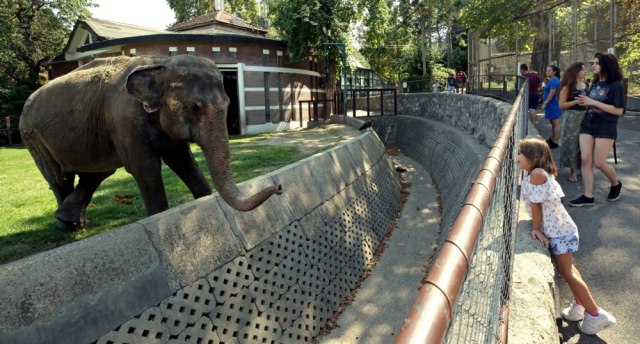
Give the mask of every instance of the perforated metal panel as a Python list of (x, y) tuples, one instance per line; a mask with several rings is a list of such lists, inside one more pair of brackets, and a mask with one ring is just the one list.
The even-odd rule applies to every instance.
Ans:
[(222, 342), (227, 343), (232, 341), (238, 338), (239, 331), (250, 324), (253, 318), (257, 316), (258, 311), (254, 304), (251, 296), (247, 289), (240, 289), (237, 294), (233, 295), (226, 300), (224, 304), (220, 304), (213, 309), (209, 316), (212, 322), (214, 330)]
[(212, 321), (207, 317), (203, 317), (195, 323), (194, 326), (188, 328), (184, 331), (176, 338), (169, 340), (168, 344), (196, 343), (207, 344), (216, 344), (220, 343), (220, 339), (214, 331)]
[(214, 295), (217, 302), (221, 303), (225, 302), (228, 298), (240, 288), (249, 286), (255, 280), (253, 274), (249, 268), (249, 264), (246, 258), (241, 256), (221, 267), (207, 276), (207, 281), (213, 290), (212, 293)]
[(307, 329), (314, 337), (318, 335), (319, 331), (325, 326), (326, 322), (330, 319), (334, 312), (334, 311), (328, 303), (327, 299), (320, 295), (318, 297), (309, 303), (308, 307), (305, 310), (301, 318), (307, 326)]
[(205, 279), (201, 279), (190, 286), (178, 291), (176, 295), (165, 300), (160, 305), (160, 309), (163, 315), (167, 320), (166, 324), (169, 329), (171, 335), (176, 335), (183, 331), (189, 324), (193, 324), (200, 319), (202, 315), (208, 313), (217, 305), (213, 294), (213, 290)]
[(336, 217), (323, 219), (325, 227), (312, 229), (313, 238), (307, 238), (298, 222), (294, 222), (251, 250), (212, 272), (204, 278), (181, 290), (171, 297), (101, 338), (99, 343), (204, 343), (208, 344), (227, 343), (288, 343), (311, 342), (342, 304), (345, 298), (357, 284), (368, 265), (372, 262), (374, 253), (391, 221), (395, 217), (400, 200), (398, 182), (377, 181), (376, 178), (395, 178), (393, 172), (385, 171), (379, 163), (364, 176), (340, 192), (345, 196)]
[(153, 307), (146, 311), (140, 316), (125, 323), (115, 330), (108, 333), (97, 341), (98, 344), (114, 344), (137, 343), (150, 344), (165, 343), (170, 339), (169, 329), (167, 325), (167, 318), (164, 317), (158, 307)]

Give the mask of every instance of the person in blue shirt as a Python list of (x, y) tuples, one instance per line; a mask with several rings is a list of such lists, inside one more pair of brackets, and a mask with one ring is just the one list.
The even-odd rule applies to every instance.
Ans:
[(558, 95), (560, 87), (560, 69), (556, 66), (551, 65), (546, 67), (546, 75), (549, 80), (544, 86), (543, 101), (542, 107), (545, 114), (545, 118), (550, 121), (552, 128), (552, 132), (551, 136), (547, 141), (547, 143), (551, 149), (558, 148), (558, 142), (561, 133), (560, 118), (562, 113), (558, 101)]

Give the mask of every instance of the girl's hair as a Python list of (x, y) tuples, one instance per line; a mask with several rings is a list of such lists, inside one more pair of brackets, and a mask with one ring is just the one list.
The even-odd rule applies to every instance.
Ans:
[(600, 69), (599, 78), (600, 80), (605, 79), (606, 83), (611, 83), (623, 80), (622, 79), (622, 73), (619, 66), (618, 60), (616, 56), (610, 53), (606, 52), (597, 52), (593, 58), (598, 58)]
[(548, 145), (544, 139), (539, 137), (529, 138), (522, 139), (519, 143), (518, 152), (528, 159), (532, 164), (532, 170), (536, 168), (540, 168), (546, 171), (552, 175), (557, 177), (557, 168), (552, 156), (552, 154)]
[(550, 65), (547, 67), (553, 68), (551, 69), (555, 72), (555, 76), (559, 78), (561, 77), (561, 72), (559, 68), (560, 67), (558, 67), (554, 65)]
[(583, 70), (584, 66), (583, 62), (578, 62), (569, 66), (565, 72), (561, 82), (560, 89), (566, 86), (568, 90), (568, 97), (570, 97), (576, 90), (577, 81), (579, 72)]

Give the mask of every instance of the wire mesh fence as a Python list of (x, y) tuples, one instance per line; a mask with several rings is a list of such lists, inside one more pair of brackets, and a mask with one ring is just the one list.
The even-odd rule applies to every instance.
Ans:
[(503, 327), (506, 321), (505, 310), (508, 306), (515, 247), (515, 237), (517, 224), (518, 202), (517, 186), (521, 175), (517, 166), (517, 143), (526, 134), (526, 119), (528, 92), (525, 82), (522, 81), (520, 91), (513, 104), (512, 111), (517, 111), (516, 123), (508, 123), (511, 134), (503, 156), (502, 163), (491, 198), (488, 212), (484, 215), (484, 222), (472, 257), (470, 261), (468, 273), (455, 305), (451, 323), (444, 342), (449, 343), (498, 343), (506, 339), (502, 337)]
[[(574, 62), (588, 62), (592, 60), (596, 52), (606, 51), (614, 47), (617, 41), (623, 41), (626, 37), (619, 36), (614, 28), (615, 21), (612, 21), (612, 9), (610, 1), (583, 0), (585, 1), (568, 1), (546, 11), (524, 18), (525, 29), (519, 28), (514, 22), (514, 30), (518, 30), (515, 38), (479, 38), (471, 35), (469, 47), (469, 75), (474, 76), (494, 74), (516, 74), (518, 63), (526, 63), (531, 70), (537, 71), (540, 75), (544, 75), (544, 70), (547, 65), (556, 65), (563, 71)], [(543, 45), (536, 44), (535, 40), (537, 32), (541, 32), (548, 38)], [(639, 66), (631, 66), (623, 72), (626, 76), (637, 70)], [(617, 56), (627, 53), (618, 47), (614, 50)], [(537, 27), (533, 23), (537, 21), (544, 24)], [(630, 83), (635, 84), (638, 78), (633, 78)], [(618, 8), (614, 12), (622, 9)]]

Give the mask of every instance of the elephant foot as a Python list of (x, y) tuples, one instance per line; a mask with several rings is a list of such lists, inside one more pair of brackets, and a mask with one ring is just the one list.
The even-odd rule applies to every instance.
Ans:
[(80, 226), (76, 223), (65, 222), (63, 221), (57, 220), (56, 222), (56, 226), (59, 230), (67, 232), (72, 232), (80, 228)]
[(55, 218), (58, 220), (56, 225), (59, 230), (66, 231), (74, 231), (83, 228), (88, 221), (83, 217), (76, 219), (67, 212), (63, 210), (58, 209), (54, 214)]

